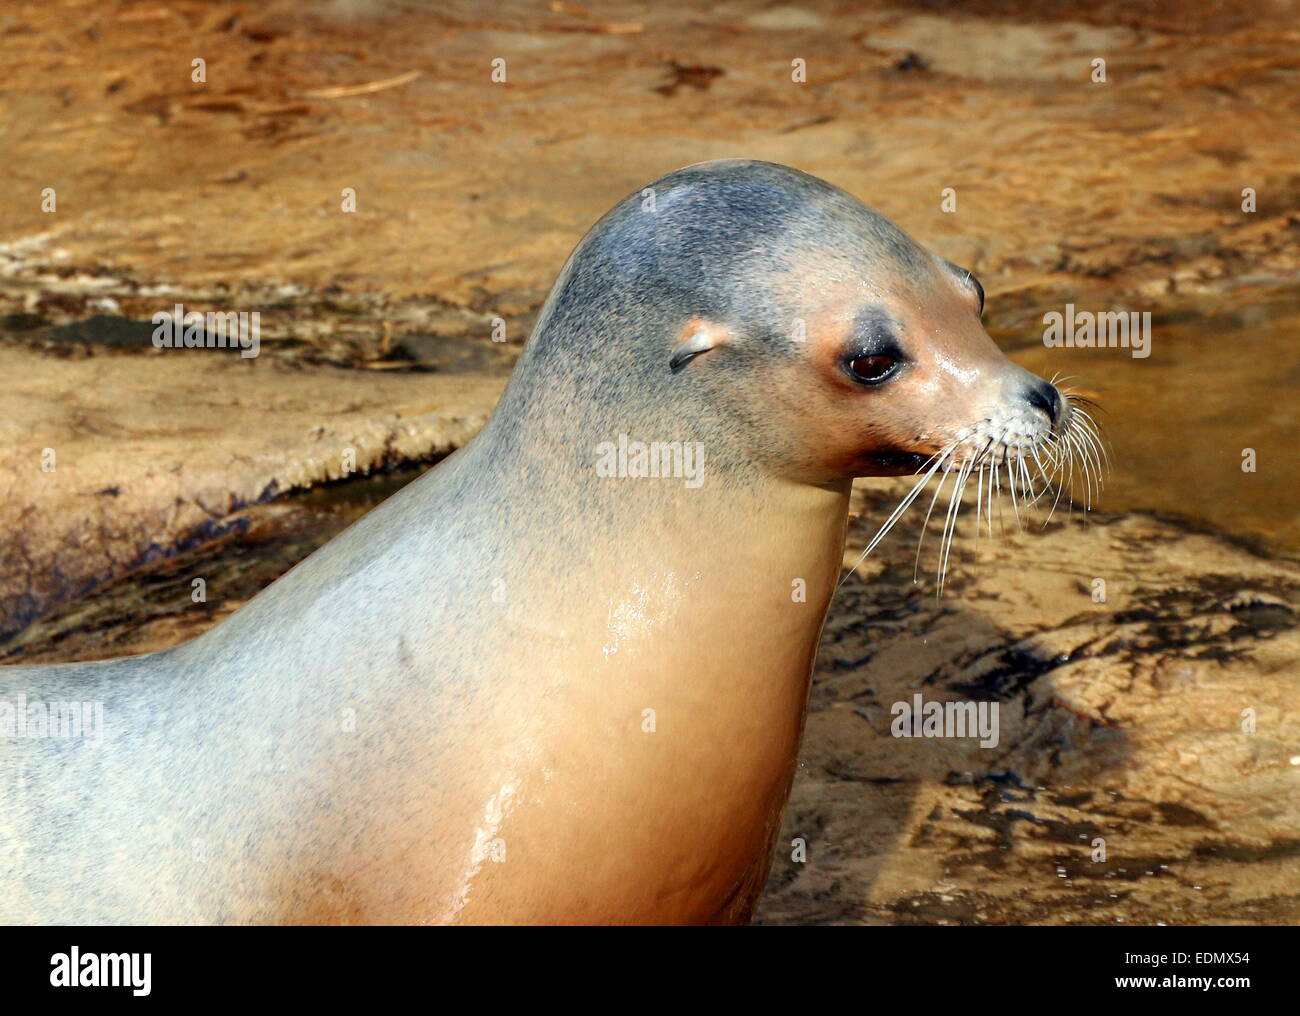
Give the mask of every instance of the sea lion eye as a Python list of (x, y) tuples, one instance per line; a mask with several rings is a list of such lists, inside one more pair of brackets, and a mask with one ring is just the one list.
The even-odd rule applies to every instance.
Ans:
[(844, 363), (849, 374), (856, 380), (865, 384), (879, 384), (889, 378), (898, 368), (900, 361), (895, 355), (888, 353), (879, 353), (875, 354), (851, 356)]
[(985, 293), (984, 288), (978, 279), (968, 273), (969, 280), (975, 290), (979, 303), (978, 315), (982, 317), (985, 305)]

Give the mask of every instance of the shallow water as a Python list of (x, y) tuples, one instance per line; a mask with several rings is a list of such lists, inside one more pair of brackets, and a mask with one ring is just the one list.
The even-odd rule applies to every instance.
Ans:
[[(1201, 521), (1279, 552), (1300, 550), (1300, 515), (1296, 506), (1295, 452), (1300, 436), (1297, 396), (1300, 389), (1300, 293), (1223, 309), (1210, 315), (1172, 314), (1152, 317), (1150, 356), (1141, 360), (1125, 349), (1064, 349), (1043, 347), (1041, 333), (999, 336), (1001, 345), (1019, 363), (1042, 376), (1075, 375), (1070, 384), (1102, 404), (1099, 420), (1111, 445), (1112, 469), (1098, 503), (1100, 510), (1118, 512), (1141, 510), (1177, 514)], [(1255, 449), (1256, 471), (1243, 472), (1243, 450)], [(1103, 306), (1080, 302), (1080, 309), (1108, 309)]]

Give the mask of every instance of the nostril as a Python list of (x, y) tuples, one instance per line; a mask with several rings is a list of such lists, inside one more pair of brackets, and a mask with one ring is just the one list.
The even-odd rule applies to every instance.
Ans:
[(1047, 416), (1051, 424), (1055, 425), (1058, 421), (1061, 408), (1060, 396), (1056, 388), (1044, 381), (1039, 381), (1036, 385), (1028, 389), (1026, 396), (1027, 401), (1034, 407), (1043, 411)]

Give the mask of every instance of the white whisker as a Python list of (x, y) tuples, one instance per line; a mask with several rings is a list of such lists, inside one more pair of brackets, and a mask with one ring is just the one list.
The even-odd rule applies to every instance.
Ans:
[[(855, 565), (853, 571), (861, 564), (875, 547), (880, 543), (919, 494), (942, 464), (942, 458), (939, 457), (900, 503), (871, 540)], [(845, 579), (841, 579), (841, 586)]]
[[(1032, 425), (1026, 416), (1013, 416), (997, 431), (994, 418), (986, 418), (968, 428), (922, 465), (918, 480), (887, 517), (866, 546), (850, 574), (875, 550), (929, 485), (936, 473), (941, 474), (919, 528), (912, 580), (919, 581), (921, 557), (935, 509), (952, 474), (953, 483), (943, 515), (936, 571), (936, 594), (942, 596), (947, 583), (953, 549), (969, 483), (975, 479), (975, 544), (984, 532), (993, 539), (995, 503), (999, 530), (1006, 535), (1005, 499), (1009, 495), (1016, 531), (1024, 532), (1021, 508), (1031, 509), (1051, 499), (1043, 525), (1049, 524), (1063, 498), (1071, 515), (1076, 504), (1072, 495), (1077, 485), (1082, 486), (1086, 508), (1090, 511), (1112, 461), (1103, 433), (1090, 413), (1068, 392), (1060, 392), (1067, 408), (1055, 428), (1043, 428), (1039, 417)], [(1053, 377), (1051, 384), (1061, 385), (1069, 378)]]
[(959, 471), (947, 514), (941, 548), (941, 553), (937, 591), (940, 596), (945, 585), (949, 559), (957, 521), (966, 484), (974, 459), (967, 458)]
[[(914, 582), (918, 581), (920, 557), (925, 537), (934, 507), (951, 471), (945, 470), (928, 508), (923, 522), (918, 540), (913, 580)], [(951, 451), (954, 446), (950, 445), (948, 451)]]

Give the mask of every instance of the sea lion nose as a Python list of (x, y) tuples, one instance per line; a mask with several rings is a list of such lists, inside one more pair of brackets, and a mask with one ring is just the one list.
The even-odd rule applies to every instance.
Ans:
[(1058, 391), (1052, 384), (1037, 378), (1027, 389), (1025, 397), (1029, 404), (1043, 411), (1047, 416), (1052, 426), (1056, 425), (1059, 421), (1061, 409), (1061, 399)]

